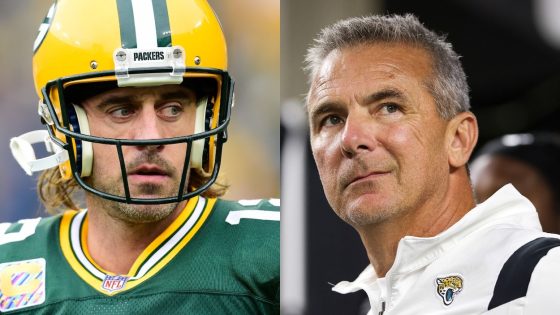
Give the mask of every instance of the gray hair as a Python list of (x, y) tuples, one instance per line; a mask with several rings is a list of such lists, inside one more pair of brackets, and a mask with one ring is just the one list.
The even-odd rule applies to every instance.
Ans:
[(401, 43), (425, 49), (431, 56), (434, 72), (433, 79), (426, 85), (435, 100), (437, 110), (440, 116), (447, 120), (462, 112), (469, 111), (470, 107), (469, 95), (469, 88), (466, 80), (466, 76), (461, 64), (459, 55), (453, 51), (451, 43), (446, 42), (445, 36), (441, 36), (429, 30), (412, 14), (382, 16), (376, 15), (346, 19), (324, 28), (315, 40), (313, 46), (307, 50), (305, 69), (308, 73), (310, 82), (314, 79), (325, 58), (333, 51), (364, 44), (387, 43)]

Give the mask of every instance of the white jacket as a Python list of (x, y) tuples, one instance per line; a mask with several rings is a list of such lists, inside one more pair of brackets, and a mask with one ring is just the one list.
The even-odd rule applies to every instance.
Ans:
[(344, 294), (364, 289), (367, 294), (372, 308), (367, 315), (467, 314), (486, 314), (490, 315), (507, 314), (529, 314), (533, 315), (560, 314), (560, 247), (552, 247), (546, 256), (542, 257), (532, 273), (526, 295), (496, 307), (489, 311), (488, 307), (500, 272), (505, 263), (516, 250), (525, 244), (540, 237), (560, 238), (559, 235), (543, 233), (534, 206), (510, 184), (503, 187), (490, 198), (467, 213), (462, 219), (445, 231), (436, 236), (427, 238), (407, 236), (400, 240), (394, 264), (384, 278), (378, 278), (370, 264), (353, 282), (341, 281), (332, 290)]

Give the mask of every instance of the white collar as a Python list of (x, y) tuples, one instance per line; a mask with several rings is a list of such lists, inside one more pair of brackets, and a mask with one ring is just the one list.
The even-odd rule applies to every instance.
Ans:
[[(542, 230), (539, 222), (537, 213), (531, 202), (519, 193), (511, 184), (507, 184), (484, 202), (478, 205), (467, 213), (459, 221), (443, 232), (433, 237), (423, 237), (406, 236), (399, 241), (394, 264), (387, 273), (386, 278), (390, 278), (396, 275), (409, 273), (424, 267), (436, 259), (462, 239), (473, 232), (487, 227), (499, 225), (519, 226), (532, 229)], [(378, 278), (372, 266), (368, 265), (353, 282), (347, 281), (341, 281), (332, 288), (333, 291), (344, 294), (357, 291), (361, 289), (369, 293), (375, 286), (374, 284)]]

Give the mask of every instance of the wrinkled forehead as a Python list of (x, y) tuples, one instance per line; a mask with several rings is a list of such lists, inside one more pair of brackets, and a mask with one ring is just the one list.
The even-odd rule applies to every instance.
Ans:
[(432, 64), (430, 56), (424, 49), (407, 44), (395, 43), (378, 43), (374, 44), (362, 44), (331, 51), (317, 69), (312, 80), (307, 101), (307, 106), (311, 106), (317, 99), (325, 94), (342, 92), (341, 88), (357, 89), (399, 80), (403, 83), (426, 85), (432, 76)]

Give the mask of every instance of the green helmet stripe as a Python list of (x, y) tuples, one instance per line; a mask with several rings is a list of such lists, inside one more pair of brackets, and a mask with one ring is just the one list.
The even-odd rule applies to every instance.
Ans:
[(156, 26), (156, 30), (158, 47), (172, 47), (171, 39), (171, 35), (169, 18), (166, 0), (152, 0), (153, 6), (154, 15)]
[(117, 0), (117, 8), (118, 12), (120, 29), (121, 41), (121, 47), (126, 49), (127, 48), (137, 48), (136, 33), (134, 17), (131, 0)]

